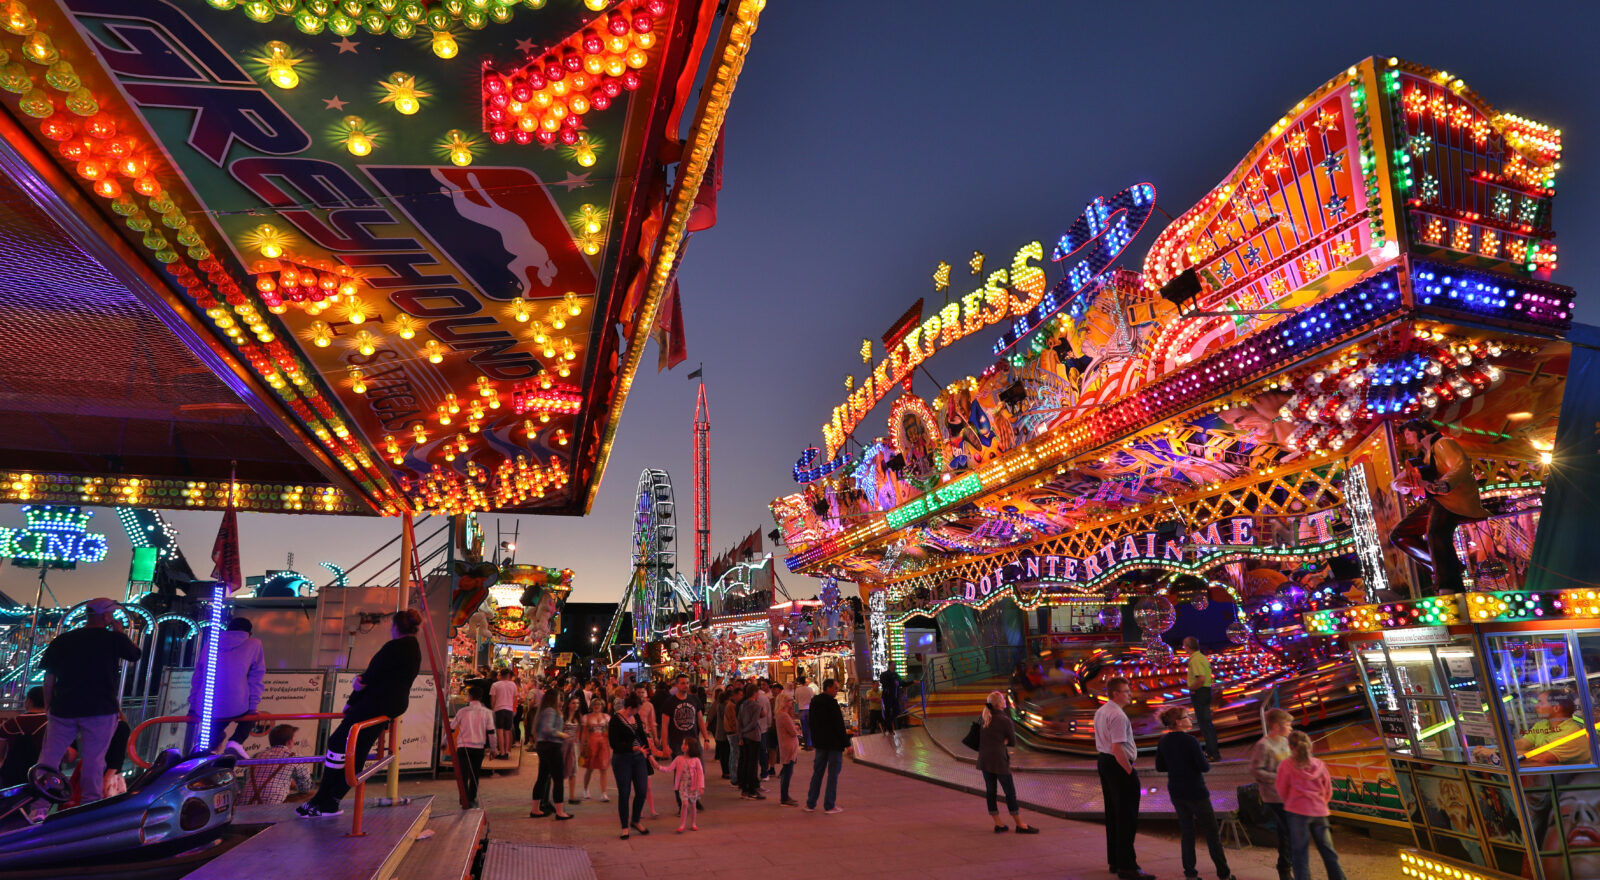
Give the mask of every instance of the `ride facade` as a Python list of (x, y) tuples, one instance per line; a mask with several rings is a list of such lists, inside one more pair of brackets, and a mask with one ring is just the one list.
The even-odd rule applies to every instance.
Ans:
[[(1285, 112), (1208, 194), (1158, 233), (1137, 270), (1115, 264), (1155, 211), (1156, 187), (1144, 182), (1093, 200), (1052, 245), (1028, 241), (1001, 267), (974, 252), (970, 293), (956, 287), (936, 312), (914, 307), (862, 358), (868, 365), (794, 470), (801, 490), (771, 503), (795, 572), (856, 582), (869, 612), (872, 668), (917, 673), (907, 628), (936, 628), (938, 648), (924, 681), (964, 668), (973, 676), (1016, 674), (1019, 735), (1033, 746), (1092, 753), (1091, 717), (1113, 675), (1135, 682), (1134, 727), (1141, 746), (1153, 743), (1159, 707), (1190, 701), (1178, 642), (1192, 635), (1212, 658), (1215, 726), (1222, 742), (1257, 738), (1266, 706), (1289, 708), (1303, 725), (1374, 715), (1388, 748), (1364, 751), (1340, 786), (1348, 811), (1416, 830), (1417, 848), (1403, 865), (1409, 876), (1585, 876), (1558, 865), (1578, 819), (1527, 822), (1536, 800), (1551, 817), (1573, 773), (1512, 776), (1513, 726), (1532, 721), (1538, 685), (1574, 690), (1575, 714), (1591, 708), (1569, 619), (1592, 608), (1567, 530), (1595, 520), (1569, 500), (1561, 524), (1546, 516), (1570, 452), (1594, 455), (1594, 439), (1571, 427), (1596, 421), (1566, 384), (1585, 328), (1572, 329), (1573, 291), (1548, 280), (1557, 263), (1551, 217), (1561, 132), (1494, 108), (1455, 76), (1395, 58), (1368, 58), (1329, 79)], [(1500, 794), (1466, 806), (1473, 830), (1523, 823), (1514, 844), (1507, 829), (1468, 847), (1418, 816), (1418, 779), (1450, 776)], [(916, 395), (920, 367), (941, 350), (989, 327), (996, 361), (977, 375)], [(1380, 628), (1447, 627), (1448, 638), (1384, 653)], [(1560, 631), (1534, 640), (1466, 632), (1486, 624)], [(1484, 697), (1470, 724), (1456, 723), (1451, 694)], [(1564, 659), (1522, 682), (1537, 653)], [(1473, 729), (1483, 768), (1472, 766), (1462, 728)], [(944, 262), (933, 275), (936, 291), (958, 284)], [(868, 419), (899, 388), (884, 425)], [(1052, 284), (1045, 254), (1063, 270)]]

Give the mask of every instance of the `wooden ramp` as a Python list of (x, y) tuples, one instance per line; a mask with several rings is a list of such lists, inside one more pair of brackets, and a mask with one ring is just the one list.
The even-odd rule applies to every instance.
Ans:
[(482, 809), (472, 809), (467, 811), (429, 818), (423, 833), (432, 832), (431, 836), (416, 841), (394, 874), (394, 880), (466, 880), (472, 876), (477, 856), (486, 841), (488, 826), (486, 815)]
[(587, 853), (582, 847), (552, 846), (491, 840), (486, 851), (481, 880), (595, 880), (596, 876)]
[[(511, 772), (519, 769), (524, 753), (521, 745), (517, 744), (510, 750), (508, 759), (500, 759), (487, 754), (481, 768), (486, 772)], [(528, 756), (530, 761), (537, 758), (529, 751)]]
[(428, 819), (433, 800), (431, 796), (413, 799), (409, 804), (381, 808), (370, 798), (364, 816), (365, 837), (347, 837), (352, 821), (348, 802), (343, 816), (304, 820), (294, 814), (296, 805), (245, 806), (235, 810), (234, 825), (267, 825), (271, 826), (186, 876), (187, 880), (236, 880), (247, 877), (309, 877), (318, 880), (390, 880)]

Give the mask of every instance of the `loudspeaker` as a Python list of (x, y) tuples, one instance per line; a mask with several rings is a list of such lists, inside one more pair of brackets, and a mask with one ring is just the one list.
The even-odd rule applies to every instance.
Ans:
[(1165, 299), (1181, 308), (1187, 302), (1195, 298), (1204, 289), (1195, 269), (1190, 268), (1177, 275), (1161, 288), (1160, 295)]

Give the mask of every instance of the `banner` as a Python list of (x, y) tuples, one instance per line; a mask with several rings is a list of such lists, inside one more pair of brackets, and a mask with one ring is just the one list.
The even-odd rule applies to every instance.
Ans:
[(1600, 497), (1600, 326), (1574, 324), (1567, 335), (1571, 355), (1552, 457), (1526, 585), (1530, 591), (1557, 591), (1594, 585), (1593, 540), (1595, 503)]
[[(263, 680), (264, 688), (258, 714), (309, 714), (323, 711), (323, 697), (327, 673), (323, 670), (267, 670)], [(308, 720), (257, 723), (243, 746), (252, 758), (268, 746), (268, 733), (277, 723), (290, 723), (298, 728), (291, 747), (297, 755), (319, 755), (322, 732), (318, 727), (327, 722)], [(188, 700), (194, 670), (189, 668), (168, 668), (165, 673), (160, 716), (185, 715), (188, 711)], [(166, 748), (182, 748), (184, 736), (183, 724), (164, 724), (156, 729), (156, 749), (140, 753), (148, 758)]]
[[(434, 767), (437, 703), (434, 692), (434, 678), (423, 672), (412, 683), (409, 707), (401, 720), (401, 740), (399, 746), (399, 765), (402, 770), (430, 770)], [(360, 673), (341, 671), (335, 675), (331, 711), (340, 711), (352, 693), (352, 681)]]

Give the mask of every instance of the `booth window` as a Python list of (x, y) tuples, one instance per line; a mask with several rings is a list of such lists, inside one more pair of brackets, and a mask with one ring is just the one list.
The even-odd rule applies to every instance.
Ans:
[[(1506, 734), (1519, 769), (1526, 771), (1557, 766), (1580, 766), (1593, 764), (1588, 690), (1579, 687), (1580, 672), (1567, 634), (1521, 633), (1489, 636), (1492, 675), (1508, 729)], [(1594, 667), (1600, 672), (1600, 642), (1594, 642)], [(1473, 754), (1482, 755), (1482, 746)]]

